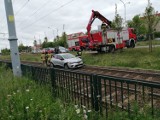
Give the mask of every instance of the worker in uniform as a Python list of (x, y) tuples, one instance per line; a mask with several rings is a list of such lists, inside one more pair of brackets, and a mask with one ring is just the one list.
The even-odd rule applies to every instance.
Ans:
[(77, 55), (75, 56), (80, 57), (81, 57), (82, 53), (82, 50), (81, 49), (77, 51)]
[(50, 66), (51, 65), (51, 61), (50, 61), (52, 57), (52, 55), (51, 51), (48, 51), (48, 55), (47, 66)]
[(106, 32), (107, 28), (107, 25), (103, 22), (101, 25), (101, 30), (104, 32)]
[(41, 59), (43, 64), (45, 64), (45, 52), (42, 52), (41, 55)]
[(43, 64), (45, 64), (45, 52), (42, 52), (41, 55), (41, 59)]
[(48, 66), (48, 53), (49, 52), (45, 51), (45, 65)]

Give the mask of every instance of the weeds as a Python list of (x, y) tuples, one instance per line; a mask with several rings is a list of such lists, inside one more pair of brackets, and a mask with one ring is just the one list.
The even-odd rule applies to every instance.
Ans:
[[(64, 103), (61, 99), (53, 98), (51, 91), (50, 86), (46, 85), (40, 85), (29, 79), (24, 77), (20, 78), (18, 77), (14, 77), (11, 70), (6, 70), (5, 66), (1, 67), (0, 68), (0, 119), (5, 120), (7, 119), (20, 120), (26, 119), (31, 120), (106, 120), (106, 116), (101, 116), (99, 112), (95, 112), (92, 110), (86, 108), (85, 106), (81, 105), (75, 105), (71, 103)], [(157, 120), (160, 116), (160, 112), (156, 111), (155, 115), (156, 115), (154, 119), (149, 113), (151, 113), (150, 108), (147, 106), (142, 110), (136, 103), (133, 108), (133, 113), (130, 114), (130, 115), (126, 112), (119, 109), (114, 110), (110, 109), (108, 112), (108, 120)]]

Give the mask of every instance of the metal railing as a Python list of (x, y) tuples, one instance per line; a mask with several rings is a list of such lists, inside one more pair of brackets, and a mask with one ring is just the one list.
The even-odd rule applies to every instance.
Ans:
[[(95, 109), (93, 110), (98, 111), (102, 114), (108, 115), (108, 110), (111, 108), (115, 109), (118, 108), (128, 111), (128, 113), (134, 112), (133, 108), (134, 102), (138, 105), (140, 109), (144, 109), (142, 108), (147, 105), (150, 109), (150, 113), (155, 116), (157, 108), (158, 109), (160, 109), (160, 83), (156, 82), (147, 81), (141, 80), (135, 80), (122, 78), (118, 77), (98, 75), (96, 74), (91, 74), (84, 72), (76, 72), (73, 70), (67, 70), (55, 68), (48, 68), (32, 66), (22, 64), (21, 66), (22, 70), (22, 74), (31, 78), (37, 81), (42, 84), (51, 84), (52, 86), (52, 90), (53, 94), (55, 97), (59, 97), (66, 101), (71, 101), (77, 104), (86, 106), (89, 109)], [(4, 64), (8, 65), (7, 66), (11, 67), (10, 63), (9, 62)], [(0, 65), (2, 62), (4, 61), (0, 61)]]

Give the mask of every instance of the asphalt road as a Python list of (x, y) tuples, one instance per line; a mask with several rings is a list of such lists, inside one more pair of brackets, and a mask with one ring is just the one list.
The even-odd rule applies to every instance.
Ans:
[[(137, 46), (134, 48), (149, 48), (149, 46)], [(155, 47), (160, 47), (160, 45), (152, 45), (153, 49)]]

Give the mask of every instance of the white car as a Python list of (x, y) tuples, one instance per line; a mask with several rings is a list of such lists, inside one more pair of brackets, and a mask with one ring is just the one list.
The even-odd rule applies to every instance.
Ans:
[(62, 67), (66, 69), (71, 68), (78, 68), (83, 66), (83, 62), (81, 58), (75, 56), (69, 53), (62, 53), (60, 54), (56, 54), (51, 58), (50, 63), (51, 61), (51, 66), (53, 67), (58, 66)]

